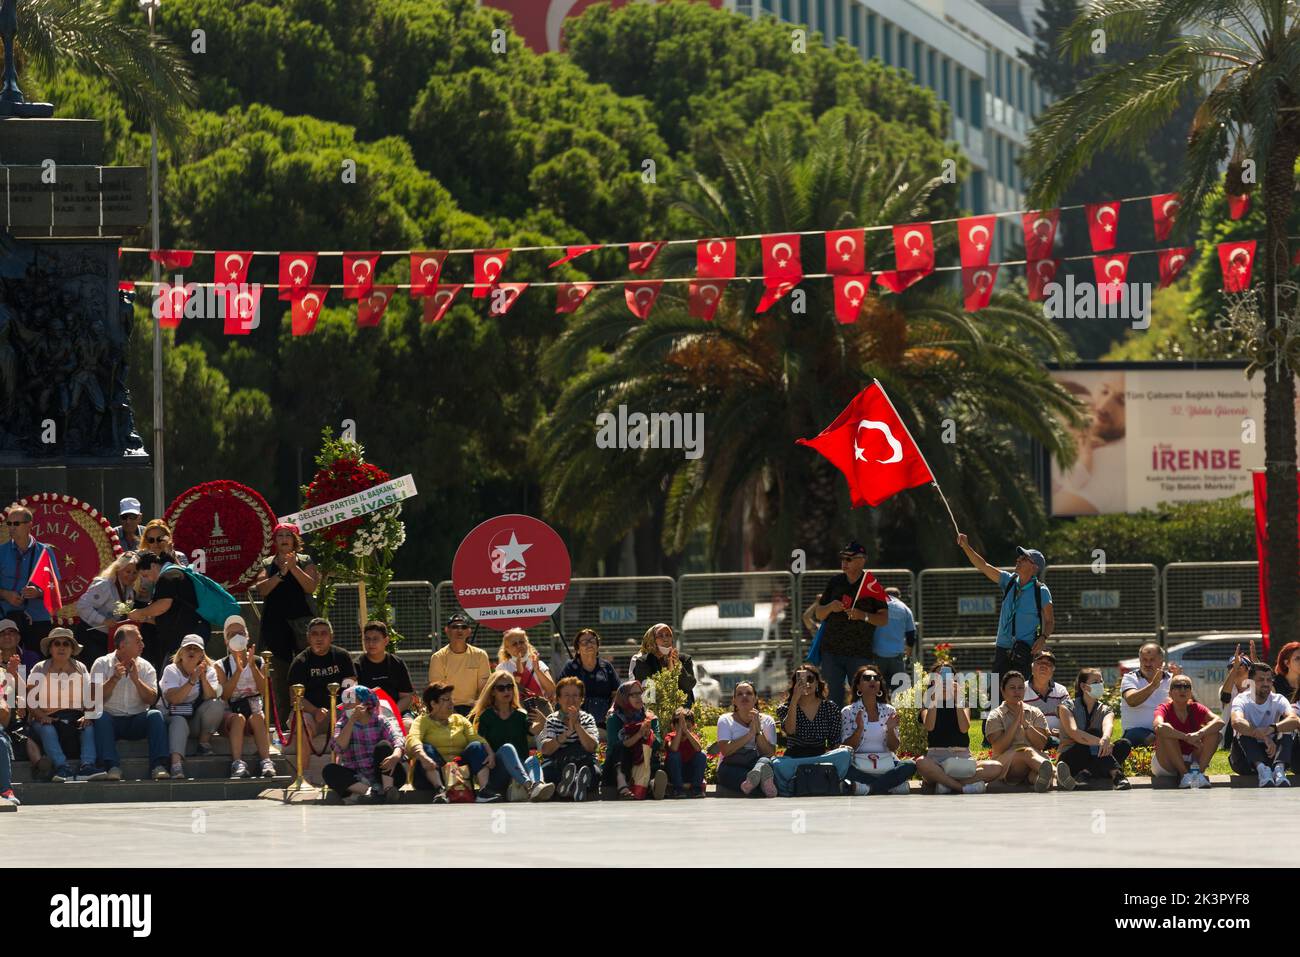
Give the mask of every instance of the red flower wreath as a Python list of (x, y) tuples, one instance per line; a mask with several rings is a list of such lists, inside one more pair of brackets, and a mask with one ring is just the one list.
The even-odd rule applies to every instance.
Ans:
[[(390, 474), (384, 470), (355, 458), (340, 457), (316, 473), (308, 487), (304, 510), (340, 499), (391, 480)], [(346, 547), (354, 533), (363, 525), (368, 518), (364, 516), (318, 529), (316, 533), (340, 547)]]
[[(200, 484), (180, 494), (168, 507), (164, 519), (171, 525), (175, 547), (188, 553), (197, 548), (206, 548), (206, 574), (235, 594), (245, 591), (258, 574), (264, 557), (272, 551), (275, 515), (263, 497), (252, 488), (231, 480), (219, 480)], [(221, 509), (221, 524), (214, 527), (213, 511), (218, 503), (224, 503)], [(217, 527), (221, 532), (220, 537), (212, 538)]]

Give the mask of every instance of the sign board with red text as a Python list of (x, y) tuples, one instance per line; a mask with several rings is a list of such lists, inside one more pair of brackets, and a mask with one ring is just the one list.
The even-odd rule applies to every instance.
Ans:
[(489, 628), (500, 631), (515, 627), (526, 628), (545, 620), (558, 610), (568, 591), (571, 573), (570, 555), (561, 537), (544, 522), (527, 515), (511, 514), (489, 519), (472, 530), (458, 547), (453, 563), (452, 576), (457, 600), (465, 612)]
[(1087, 406), (1087, 422), (1073, 433), (1079, 455), (1074, 465), (1064, 470), (1054, 459), (1051, 465), (1051, 515), (1064, 516), (1134, 512), (1166, 502), (1189, 502), (1227, 497), (1251, 490), (1250, 469), (1264, 466), (1264, 384), (1261, 374), (1249, 381), (1244, 377), (1244, 365), (1154, 368), (1121, 364), (1092, 363), (1084, 369), (1052, 369), (1051, 376)]

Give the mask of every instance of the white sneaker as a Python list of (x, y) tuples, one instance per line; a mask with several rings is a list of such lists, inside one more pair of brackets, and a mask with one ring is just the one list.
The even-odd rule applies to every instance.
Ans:
[(910, 793), (910, 786), (908, 781), (902, 781), (888, 792), (889, 793), (899, 795)]
[(935, 783), (935, 794), (948, 794), (953, 793), (952, 789), (941, 783)]
[(1266, 765), (1260, 762), (1256, 767), (1258, 782), (1258, 786), (1262, 788), (1274, 786), (1273, 771)]
[(1197, 786), (1196, 781), (1196, 771), (1189, 771), (1183, 774), (1178, 785), (1180, 789), (1190, 789)]
[(1286, 775), (1286, 767), (1282, 764), (1276, 764), (1273, 770), (1273, 779), (1275, 786), (1286, 787), (1290, 787), (1290, 782)]
[(976, 781), (963, 786), (962, 791), (963, 794), (978, 794), (985, 793), (987, 786), (985, 781)]

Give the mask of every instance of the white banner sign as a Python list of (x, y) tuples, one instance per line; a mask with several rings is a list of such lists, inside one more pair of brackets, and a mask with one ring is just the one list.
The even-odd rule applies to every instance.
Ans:
[(294, 514), (279, 517), (278, 522), (297, 525), (304, 536), (313, 531), (368, 514), (416, 495), (417, 491), (412, 476), (408, 474), (343, 498), (310, 508)]

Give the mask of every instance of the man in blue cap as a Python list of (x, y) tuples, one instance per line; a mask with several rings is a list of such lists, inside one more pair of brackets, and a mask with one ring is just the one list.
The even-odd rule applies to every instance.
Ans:
[(1046, 566), (1045, 558), (1039, 550), (1018, 547), (1014, 573), (1005, 572), (991, 565), (970, 546), (966, 534), (958, 533), (957, 543), (973, 566), (998, 586), (1002, 596), (993, 670), (997, 676), (1015, 669), (1028, 679), (1031, 672), (1030, 664), (1033, 656), (1043, 650), (1054, 629), (1054, 615), (1050, 590), (1039, 580)]

